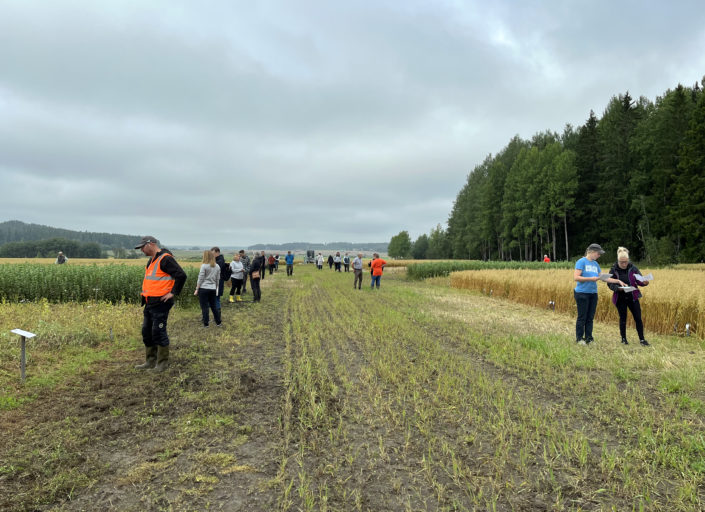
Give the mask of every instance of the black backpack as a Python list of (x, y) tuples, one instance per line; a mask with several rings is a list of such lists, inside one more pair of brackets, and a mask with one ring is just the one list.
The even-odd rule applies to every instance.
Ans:
[(232, 275), (232, 267), (228, 264), (223, 267), (221, 272), (221, 276), (224, 281), (227, 281), (231, 279)]

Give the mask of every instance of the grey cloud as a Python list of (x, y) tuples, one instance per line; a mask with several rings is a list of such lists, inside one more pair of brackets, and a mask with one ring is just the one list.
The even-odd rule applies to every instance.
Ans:
[[(612, 95), (626, 91), (651, 97), (680, 82), (691, 83), (702, 75), (705, 13), (695, 1), (674, 6), (657, 2), (493, 2), (284, 2), (267, 0), (255, 3), (215, 1), (199, 5), (179, 1), (142, 3), (69, 1), (59, 4), (32, 2), (4, 3), (0, 26), (0, 187), (13, 191), (0, 208), (1, 216), (77, 229), (156, 235), (169, 244), (244, 244), (271, 241), (385, 240), (405, 228), (415, 237), (444, 221), (469, 171), (516, 134), (527, 138), (536, 132), (584, 122), (591, 108), (600, 113)], [(153, 186), (165, 200), (154, 201)]]

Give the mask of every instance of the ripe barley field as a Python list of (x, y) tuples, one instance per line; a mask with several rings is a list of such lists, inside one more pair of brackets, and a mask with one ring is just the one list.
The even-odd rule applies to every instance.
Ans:
[[(689, 269), (642, 269), (645, 276), (652, 271), (656, 279), (641, 289), (643, 296), (640, 300), (644, 321), (649, 330), (663, 334), (676, 333), (684, 334), (688, 325), (690, 334), (705, 339), (705, 272)], [(573, 292), (575, 286), (572, 269), (529, 270), (510, 270), (494, 269), (464, 271), (451, 274), (450, 283), (453, 288), (476, 290), (487, 295), (507, 298), (520, 303), (543, 308), (551, 307), (560, 312), (577, 314)], [(613, 292), (603, 283), (598, 283), (599, 304), (595, 318), (601, 321), (618, 323), (618, 312), (611, 302)], [(633, 322), (629, 314), (629, 325), (633, 327)]]
[[(569, 314), (532, 307), (479, 291), (450, 288), (448, 278), (409, 282), (401, 270), (385, 273), (380, 290), (370, 290), (367, 274), (363, 290), (352, 290), (352, 275), (298, 265), (289, 279), (283, 270), (264, 279), (262, 303), (223, 304), (224, 327), (201, 329), (197, 305), (186, 302), (175, 307), (171, 316), (172, 362), (169, 371), (158, 375), (131, 369), (144, 358), (140, 338), (141, 311), (134, 303), (89, 301), (58, 303), (41, 300), (0, 303), (0, 510), (127, 510), (436, 511), (635, 510), (689, 511), (702, 509), (705, 499), (705, 383), (705, 341), (650, 333), (652, 347), (622, 346), (612, 322), (597, 322), (594, 344), (583, 348), (572, 343), (574, 320)], [(8, 331), (15, 326), (39, 333), (29, 344), (28, 379), (19, 383), (17, 338)]]

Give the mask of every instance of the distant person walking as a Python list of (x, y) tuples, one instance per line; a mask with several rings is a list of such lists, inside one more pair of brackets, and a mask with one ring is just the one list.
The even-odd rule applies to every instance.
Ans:
[(341, 272), (341, 267), (342, 259), (340, 253), (341, 252), (336, 252), (334, 259), (335, 270), (339, 272)]
[(216, 296), (216, 306), (219, 311), (221, 310), (221, 297), (223, 294), (224, 286), (225, 282), (224, 278), (226, 271), (227, 264), (224, 257), (221, 253), (219, 247), (212, 247), (210, 251), (214, 253), (215, 258), (215, 262), (220, 269), (220, 279), (218, 285), (218, 290)]
[(548, 263), (552, 262), (551, 261), (551, 260), (548, 255), (544, 255), (543, 262)]
[(647, 281), (640, 281), (636, 276), (641, 274), (638, 268), (630, 261), (629, 252), (625, 247), (619, 247), (617, 253), (617, 260), (610, 270), (610, 273), (617, 279), (622, 282), (627, 283), (629, 287), (633, 287), (634, 290), (626, 291), (617, 284), (613, 283), (608, 285), (613, 292), (612, 301), (619, 313), (619, 326), (621, 338), (621, 342), (626, 345), (628, 343), (626, 335), (627, 310), (631, 311), (641, 346), (650, 346), (644, 336), (644, 330), (639, 299), (643, 296), (637, 287), (642, 286), (646, 286), (650, 283)]
[(357, 284), (357, 289), (361, 289), (363, 278), (363, 260), (362, 262), (363, 255), (362, 253), (358, 253), (357, 257), (353, 260), (352, 265), (354, 273), (354, 281), (353, 288), (355, 289)]
[[(574, 279), (577, 283), (574, 292), (574, 296), (577, 307), (576, 334), (576, 343), (583, 345), (593, 342), (593, 321), (598, 299), (597, 282), (602, 271), (596, 260), (605, 252), (599, 244), (591, 244), (587, 249), (584, 257), (580, 258), (575, 264)], [(606, 283), (614, 283), (624, 286), (622, 281), (612, 278), (605, 278)]]
[(65, 264), (68, 260), (65, 255), (64, 255), (62, 251), (59, 251), (56, 259), (55, 264), (60, 264), (58, 265)]
[(329, 265), (329, 269), (331, 269), (333, 268), (334, 260), (333, 256), (331, 255), (329, 255), (327, 261)]
[(219, 283), (222, 282), (220, 266), (216, 264), (214, 250), (203, 252), (202, 264), (199, 271), (196, 287), (194, 294), (198, 296), (202, 314), (203, 327), (209, 327), (209, 308), (213, 312), (213, 316), (217, 326), (221, 326), (221, 310), (217, 308), (216, 299), (218, 292)]
[(240, 254), (236, 252), (230, 265), (231, 273), (231, 287), (229, 299), (230, 302), (242, 302), (241, 291), (245, 274), (244, 270), (244, 266), (240, 260)]
[(383, 272), (383, 269), (387, 262), (378, 256), (380, 255), (374, 252), (374, 258), (371, 263), (372, 277), (371, 288), (374, 288), (376, 283), (376, 288), (379, 289), (380, 287), (380, 283)]
[(294, 255), (289, 251), (288, 251), (286, 257), (285, 255), (286, 269), (287, 276), (292, 276), (293, 274)]
[(343, 258), (344, 271), (347, 272), (351, 271), (350, 270), (350, 258), (347, 252), (345, 255)]
[(186, 281), (187, 276), (168, 250), (159, 248), (157, 239), (146, 235), (135, 248), (141, 250), (149, 259), (146, 266), (141, 295), (141, 302), (144, 309), (143, 314), (142, 337), (146, 353), (145, 363), (134, 367), (141, 370), (154, 369), (160, 372), (167, 369), (169, 358), (169, 338), (167, 332), (167, 324), (169, 312), (174, 304), (174, 297), (180, 293)]
[(279, 272), (278, 271), (280, 256), (281, 255), (277, 254), (275, 256), (275, 272)]
[(261, 298), (260, 280), (265, 272), (264, 262), (264, 257), (258, 257), (253, 259), (249, 274), (250, 274), (250, 281), (253, 294), (253, 302), (260, 302)]
[(322, 270), (324, 261), (323, 257), (321, 253), (319, 253), (316, 259), (318, 269), (321, 270)]
[(240, 260), (243, 265), (243, 277), (242, 294), (247, 294), (247, 283), (251, 264), (251, 260), (244, 250), (239, 250)]

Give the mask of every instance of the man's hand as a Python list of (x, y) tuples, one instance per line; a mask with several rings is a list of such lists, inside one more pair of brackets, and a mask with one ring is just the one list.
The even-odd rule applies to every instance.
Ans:
[(161, 303), (162, 302), (165, 302), (173, 298), (174, 296), (174, 294), (170, 292), (160, 298)]

